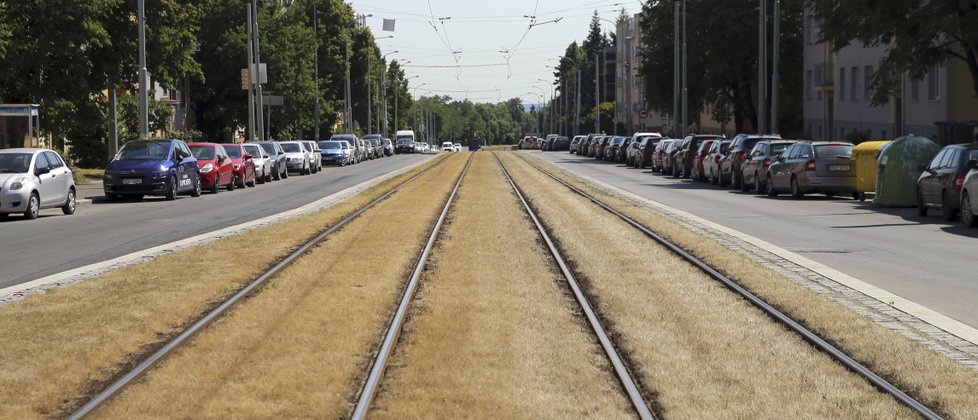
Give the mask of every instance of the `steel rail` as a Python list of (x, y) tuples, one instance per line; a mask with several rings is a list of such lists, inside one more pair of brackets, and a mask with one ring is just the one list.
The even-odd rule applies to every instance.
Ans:
[(465, 166), (459, 176), (452, 191), (449, 195), (439, 216), (429, 235), (421, 254), (405, 289), (396, 311), (392, 319), (367, 379), (360, 393), (356, 406), (352, 415), (352, 419), (361, 420), (365, 418), (371, 404), (378, 390), (389, 360), (403, 326), (411, 302), (418, 285), (426, 263), (438, 237), (447, 215), (454, 201), (461, 184), (470, 167), (474, 154), (470, 154)]
[(158, 363), (183, 344), (218, 318), (260, 286), (265, 283), (327, 237), (357, 218), (371, 208), (400, 190), (407, 185), (445, 162), (448, 158), (437, 161), (432, 165), (402, 182), (389, 191), (369, 202), (305, 243), (248, 284), (203, 317), (199, 319), (159, 349), (78, 409), (67, 418), (72, 420), (81, 419), (106, 402)]
[(561, 254), (534, 211), (511, 176), (503, 163), (494, 151), (493, 155), (526, 211), (532, 220), (567, 282), (587, 319), (590, 326), (599, 340), (602, 347), (639, 417), (643, 419), (651, 419), (655, 418), (645, 401), (640, 391), (611, 340), (591, 306)]
[(521, 160), (581, 196), (624, 221), (716, 280), (720, 282), (777, 321), (786, 326), (814, 346), (868, 381), (878, 389), (890, 395), (925, 418), (930, 419), (942, 419), (940, 416), (883, 378), (804, 326), (698, 258), (650, 229), (584, 191), (563, 180), (520, 155)]

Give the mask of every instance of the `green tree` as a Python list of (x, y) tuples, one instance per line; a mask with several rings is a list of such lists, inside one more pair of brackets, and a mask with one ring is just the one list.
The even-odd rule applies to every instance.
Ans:
[(978, 8), (974, 1), (942, 1), (890, 0), (885, 2), (870, 0), (808, 0), (807, 4), (821, 23), (818, 40), (830, 43), (837, 51), (856, 41), (872, 47), (887, 46), (887, 52), (878, 69), (873, 76), (872, 87), (874, 91), (873, 103), (877, 105), (887, 103), (903, 74), (908, 74), (910, 78), (922, 78), (932, 66), (945, 63), (949, 60), (960, 60), (965, 63), (970, 73), (974, 93), (978, 95)]
[[(409, 125), (407, 116), (411, 114), (413, 101), (409, 91), (409, 83), (406, 79), (404, 71), (400, 64), (397, 60), (392, 60), (388, 67), (386, 78), (388, 92), (387, 94), (389, 122), (392, 131), (406, 129)], [(395, 112), (397, 112), (397, 118), (395, 118)]]

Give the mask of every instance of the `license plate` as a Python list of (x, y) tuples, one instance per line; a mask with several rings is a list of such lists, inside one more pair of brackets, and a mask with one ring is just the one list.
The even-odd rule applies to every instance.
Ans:
[(139, 178), (135, 179), (123, 179), (123, 184), (128, 185), (142, 184), (142, 179), (137, 179)]
[(849, 171), (850, 169), (850, 165), (829, 165), (828, 169), (831, 171)]

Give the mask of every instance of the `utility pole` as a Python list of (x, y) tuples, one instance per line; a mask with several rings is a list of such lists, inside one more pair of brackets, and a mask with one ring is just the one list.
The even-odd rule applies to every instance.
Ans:
[(371, 63), (372, 55), (371, 51), (368, 51), (367, 56), (367, 69), (366, 73), (367, 83), (367, 128), (365, 133), (370, 134), (372, 133), (372, 109), (371, 74)]
[(388, 66), (387, 68), (386, 64), (384, 70), (381, 75), (382, 101), (382, 108), (383, 113), (382, 126), (382, 136), (386, 137), (388, 134), (388, 123), (387, 102), (386, 95), (388, 87), (386, 83), (386, 75)]
[(580, 93), (581, 74), (582, 66), (578, 64), (577, 69), (577, 85), (575, 91), (575, 100), (576, 104), (575, 119), (575, 124), (573, 132), (575, 135), (581, 129), (580, 122), (580, 105), (581, 91)]
[(563, 103), (561, 109), (562, 112), (560, 128), (562, 135), (567, 135), (567, 126), (569, 122), (569, 118), (567, 116), (568, 101), (568, 97), (566, 87), (566, 78), (562, 73), (562, 91), (561, 91)]
[(256, 141), (255, 128), (255, 96), (254, 96), (257, 66), (254, 63), (254, 54), (252, 16), (252, 9), (249, 4), (246, 8), (247, 27), (248, 49), (247, 53), (248, 61), (248, 129), (247, 140), (251, 142)]
[(596, 54), (595, 59), (595, 108), (594, 133), (596, 134), (600, 133), (600, 54)]
[(681, 132), (683, 137), (687, 136), (688, 113), (688, 88), (687, 43), (687, 22), (686, 1), (684, 0), (682, 6), (682, 128)]
[(757, 133), (766, 133), (767, 131), (767, 77), (767, 60), (766, 18), (766, 4), (767, 0), (759, 0), (759, 32), (758, 55), (758, 102), (757, 123), (758, 121)]
[(256, 1), (252, 0), (253, 13), (252, 18), (254, 41), (255, 56), (256, 82), (257, 113), (256, 117), (258, 136), (259, 140), (265, 141), (266, 137), (262, 115), (263, 105), (261, 79), (260, 36), (258, 22), (258, 11)]
[(780, 0), (775, 0), (773, 14), (772, 18), (773, 22), (773, 52), (771, 94), (771, 108), (770, 133), (779, 133), (779, 86), (780, 82), (779, 69), (779, 60), (780, 52), (779, 48), (780, 40)]
[(320, 40), (318, 37), (318, 12), (317, 5), (314, 3), (313, 15), (314, 31), (314, 35), (316, 46), (315, 52), (314, 75), (314, 79), (316, 90), (314, 105), (314, 130), (313, 128), (315, 142), (320, 140), (320, 106), (319, 102), (321, 94), (320, 92), (319, 75), (319, 54)]
[(680, 103), (680, 74), (681, 70), (680, 53), (681, 46), (680, 41), (680, 5), (678, 2), (674, 4), (674, 79), (673, 94), (673, 124), (672, 137), (677, 137), (678, 131), (681, 124)]
[(344, 93), (345, 97), (344, 114), (345, 112), (344, 123), (347, 133), (353, 133), (352, 120), (351, 86), (350, 81), (350, 45), (347, 43), (346, 48), (345, 88)]
[(145, 0), (138, 0), (138, 33), (140, 69), (139, 70), (139, 112), (140, 138), (144, 140), (148, 139), (148, 86), (145, 29)]

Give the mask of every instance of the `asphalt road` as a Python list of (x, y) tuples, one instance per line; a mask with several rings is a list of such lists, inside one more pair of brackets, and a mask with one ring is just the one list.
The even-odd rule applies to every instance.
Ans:
[(176, 201), (166, 201), (162, 198), (148, 197), (142, 201), (103, 202), (99, 185), (79, 187), (79, 199), (89, 199), (93, 201), (80, 203), (74, 215), (64, 216), (59, 208), (42, 210), (39, 218), (33, 221), (21, 220), (17, 214), (0, 221), (0, 289), (68, 270), (267, 216), (298, 207), (378, 176), (434, 156), (412, 154), (383, 158), (345, 167), (325, 167), (321, 173), (303, 176), (292, 174), (288, 179), (230, 192), (223, 190), (216, 195), (205, 193), (200, 199), (182, 195)]
[(878, 208), (869, 203), (843, 198), (830, 199), (817, 194), (798, 201), (787, 197), (770, 198), (722, 189), (703, 183), (675, 179), (650, 172), (576, 156), (565, 152), (534, 152), (538, 156), (567, 170), (587, 176), (761, 239), (925, 306), (978, 329), (978, 229), (965, 228), (959, 223), (944, 222), (938, 216), (919, 218), (913, 208)]

